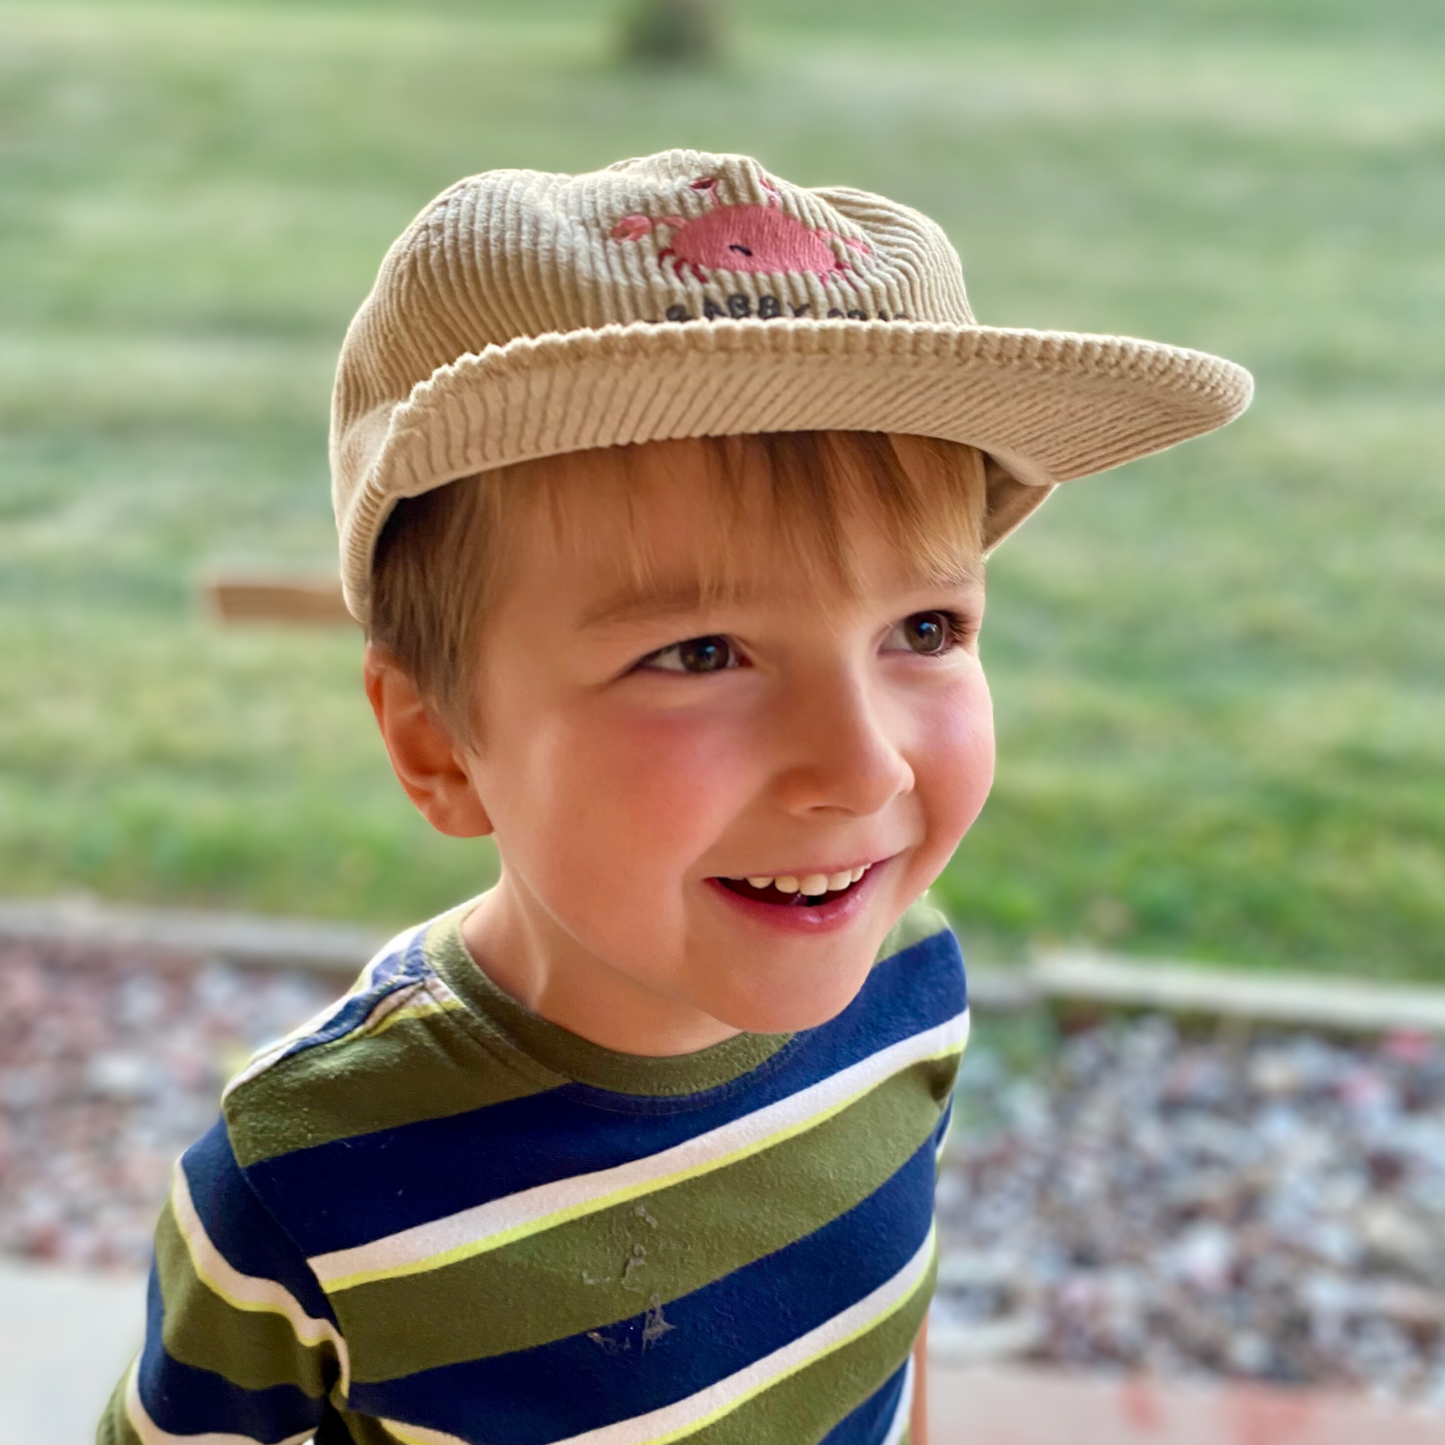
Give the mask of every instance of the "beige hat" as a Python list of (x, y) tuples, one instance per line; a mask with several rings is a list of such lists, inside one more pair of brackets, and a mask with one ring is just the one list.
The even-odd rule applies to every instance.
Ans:
[(395, 502), (459, 478), (532, 458), (601, 446), (689, 436), (832, 429), (914, 433), (972, 444), (990, 456), (988, 545), (1007, 535), (1060, 482), (1121, 464), (1225, 424), (1247, 407), (1253, 384), (1245, 369), (1208, 354), (1136, 339), (978, 326), (969, 309), (958, 256), (937, 224), (906, 206), (848, 187), (804, 189), (772, 176), (753, 158), (676, 150), (577, 176), (502, 169), (462, 180), (433, 200), (391, 248), (344, 341), (333, 402), (331, 459), (346, 603), (364, 622), (374, 541)]

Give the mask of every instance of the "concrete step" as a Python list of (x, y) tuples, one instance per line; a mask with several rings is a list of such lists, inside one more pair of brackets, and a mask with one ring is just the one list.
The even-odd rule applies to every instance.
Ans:
[(110, 903), (84, 895), (47, 899), (0, 899), (0, 940), (32, 944), (131, 950), (137, 953), (202, 960), (219, 959), (233, 964), (303, 969), (349, 982), (389, 937), (382, 931), (328, 921)]
[(144, 1326), (145, 1280), (132, 1275), (96, 1276), (0, 1259), (0, 1445), (86, 1445), (94, 1440), (97, 1420), (114, 1386), (139, 1345)]

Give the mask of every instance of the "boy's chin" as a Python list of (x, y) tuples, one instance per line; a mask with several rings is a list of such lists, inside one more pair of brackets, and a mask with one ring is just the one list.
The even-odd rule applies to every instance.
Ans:
[(866, 970), (847, 986), (840, 988), (837, 980), (829, 980), (829, 986), (811, 990), (788, 989), (753, 995), (731, 996), (723, 1000), (710, 1001), (709, 1012), (722, 1023), (745, 1032), (764, 1034), (794, 1033), (818, 1027), (834, 1019), (847, 1008), (856, 996), (867, 975)]

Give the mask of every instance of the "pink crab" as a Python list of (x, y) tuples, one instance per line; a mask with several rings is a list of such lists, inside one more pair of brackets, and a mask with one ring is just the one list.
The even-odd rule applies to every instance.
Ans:
[(687, 269), (699, 282), (708, 282), (708, 269), (760, 273), (807, 272), (822, 276), (848, 274), (852, 268), (834, 253), (827, 241), (837, 240), (863, 254), (871, 253), (866, 243), (825, 230), (812, 230), (783, 212), (777, 190), (766, 182), (770, 204), (717, 205), (715, 195), (717, 177), (704, 177), (692, 182), (692, 189), (707, 193), (714, 203), (703, 215), (690, 219), (674, 215), (655, 219), (636, 213), (622, 217), (611, 230), (614, 241), (635, 241), (663, 225), (674, 229), (670, 245), (658, 253), (659, 263), (670, 259), (678, 275)]

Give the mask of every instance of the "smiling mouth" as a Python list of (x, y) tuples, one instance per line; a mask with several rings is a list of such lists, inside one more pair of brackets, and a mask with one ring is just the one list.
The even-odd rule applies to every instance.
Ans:
[(852, 890), (864, 877), (873, 865), (865, 864), (828, 875), (820, 873), (802, 876), (788, 875), (774, 877), (754, 876), (743, 878), (729, 878), (719, 877), (716, 881), (731, 892), (750, 900), (782, 907), (811, 907), (840, 898)]

